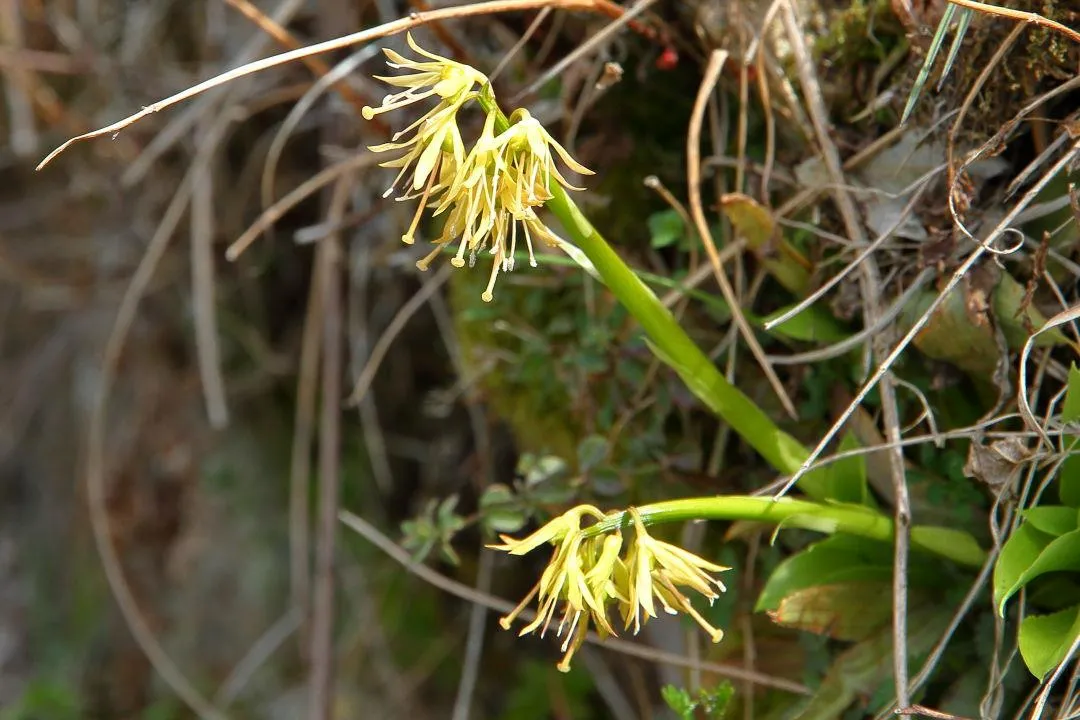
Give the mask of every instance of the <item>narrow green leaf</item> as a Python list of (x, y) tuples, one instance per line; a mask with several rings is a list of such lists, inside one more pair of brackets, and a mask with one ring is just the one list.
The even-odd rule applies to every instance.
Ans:
[(957, 9), (956, 5), (948, 3), (945, 8), (943, 14), (929, 48), (923, 64), (916, 78), (902, 115), (901, 124), (906, 123), (909, 118), (924, 87), (943, 43), (948, 28)]
[(970, 566), (980, 566), (984, 561), (986, 553), (971, 534), (965, 531), (950, 527), (934, 526), (916, 526), (911, 529), (911, 541), (913, 546)]
[(1073, 644), (1080, 635), (1080, 604), (1049, 615), (1025, 617), (1021, 623), (1018, 635), (1019, 650), (1027, 668), (1040, 681), (1062, 662)]
[(1040, 506), (1029, 509), (1023, 513), (1024, 520), (1036, 529), (1056, 537), (1078, 529), (1078, 514), (1076, 508), (1064, 506)]
[[(852, 504), (866, 504), (868, 499), (868, 489), (865, 456), (861, 455), (855, 455), (837, 461), (827, 466), (827, 499)], [(840, 453), (862, 447), (853, 433), (848, 432), (843, 437), (838, 447)]]
[(760, 595), (755, 608), (757, 612), (777, 609), (784, 598), (792, 593), (808, 588), (821, 585), (830, 585), (852, 581), (887, 580), (892, 577), (892, 560), (891, 551), (887, 545), (845, 535), (836, 535), (811, 545), (805, 550), (785, 560), (773, 571)]
[(974, 11), (968, 8), (960, 8), (957, 20), (957, 26), (946, 62), (937, 86), (939, 92), (944, 85), (945, 81), (949, 75), (960, 50), (964, 38), (974, 15)]
[(1065, 395), (1060, 415), (1061, 421), (1067, 423), (1074, 422), (1080, 419), (1080, 368), (1079, 370), (1074, 362), (1070, 367)]
[[(809, 307), (781, 324), (774, 327), (769, 330), (771, 334), (796, 340), (808, 342), (835, 343), (847, 338), (851, 335), (829, 312), (815, 305)], [(792, 306), (788, 306), (778, 310), (764, 319), (766, 323), (786, 313)]]
[(1016, 536), (1022, 534), (1022, 538), (1017, 544), (1018, 550), (1014, 555), (1010, 554), (1009, 573), (999, 578), (996, 571), (994, 584), (995, 596), (995, 604), (999, 613), (1003, 615), (1004, 607), (1009, 598), (1034, 579), (1046, 573), (1060, 571), (1075, 570), (1080, 571), (1080, 531), (1072, 531), (1052, 540), (1041, 548), (1033, 559), (1025, 564), (1018, 561), (1030, 557), (1031, 550), (1036, 548), (1051, 536), (1035, 529), (1026, 523), (1016, 530), (1003, 548), (998, 564), (999, 569), (1006, 556), (1006, 551)]

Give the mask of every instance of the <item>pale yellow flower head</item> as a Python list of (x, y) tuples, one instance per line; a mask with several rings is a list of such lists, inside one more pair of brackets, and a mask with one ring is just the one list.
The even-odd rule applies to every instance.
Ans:
[(558, 667), (565, 672), (574, 653), (584, 640), (591, 624), (601, 638), (616, 635), (608, 614), (615, 609), (636, 634), (649, 619), (657, 616), (657, 604), (668, 614), (686, 613), (706, 630), (715, 643), (722, 638), (724, 632), (708, 623), (694, 607), (682, 589), (688, 587), (713, 602), (725, 588), (723, 583), (709, 574), (729, 569), (709, 562), (684, 549), (655, 539), (646, 530), (640, 514), (634, 509), (629, 510), (636, 534), (625, 557), (620, 554), (624, 548), (622, 532), (617, 528), (605, 533), (588, 532), (580, 526), (585, 518), (600, 520), (607, 518), (595, 507), (585, 505), (571, 509), (521, 541), (501, 535), (504, 544), (492, 547), (517, 555), (523, 555), (545, 544), (554, 544), (556, 548), (539, 581), (516, 608), (499, 621), (506, 630), (535, 598), (538, 606), (536, 617), (520, 631), (521, 635), (538, 631), (542, 637), (558, 613), (560, 618), (555, 633), (564, 639), (562, 647), (564, 656)]
[(465, 148), (457, 122), (457, 112), (476, 95), (475, 87), (487, 84), (487, 78), (471, 67), (431, 53), (421, 48), (408, 33), (407, 41), (411, 48), (430, 61), (412, 61), (390, 49), (384, 49), (390, 67), (416, 71), (411, 74), (395, 76), (377, 76), (380, 80), (405, 90), (387, 95), (378, 107), (364, 107), (361, 114), (369, 120), (379, 114), (404, 107), (429, 98), (438, 98), (439, 103), (409, 126), (394, 135), (390, 142), (369, 147), (374, 152), (402, 152), (398, 157), (381, 163), (382, 167), (399, 168), (398, 174), (384, 193), (384, 198), (393, 194), (405, 177), (409, 179), (399, 200), (421, 199), (409, 229), (403, 236), (403, 241), (411, 244), (423, 210), (430, 200), (446, 190), (455, 173), (461, 169), (465, 156)]
[(650, 617), (657, 617), (654, 598), (658, 600), (668, 614), (683, 612), (689, 615), (709, 633), (713, 643), (723, 638), (723, 631), (712, 626), (694, 609), (689, 599), (679, 590), (679, 586), (688, 587), (707, 598), (711, 604), (727, 588), (720, 580), (712, 577), (708, 573), (722, 572), (731, 569), (707, 561), (682, 548), (653, 538), (647, 531), (638, 511), (630, 507), (636, 535), (626, 562), (630, 576), (629, 600), (622, 608), (626, 628), (633, 623), (635, 634)]
[(375, 152), (398, 152), (397, 157), (380, 164), (400, 171), (385, 193), (386, 197), (403, 188), (397, 200), (420, 200), (403, 241), (412, 244), (425, 208), (444, 218), (442, 233), (434, 241), (434, 249), (416, 265), (425, 271), (435, 257), (454, 244), (457, 248), (450, 262), (456, 267), (473, 266), (480, 253), (490, 254), (492, 263), (488, 284), (481, 296), (486, 303), (494, 299), (494, 286), (500, 273), (514, 270), (519, 232), (523, 237), (531, 266), (536, 266), (533, 236), (554, 244), (556, 239), (535, 211), (552, 197), (548, 186), (553, 182), (574, 189), (558, 170), (554, 157), (576, 173), (592, 174), (550, 136), (525, 109), (512, 113), (506, 130), (495, 132), (501, 114), (489, 103), (482, 132), (473, 146), (467, 150), (457, 124), (457, 112), (484, 92), (490, 92), (487, 76), (472, 68), (421, 49), (409, 35), (409, 46), (427, 60), (415, 61), (385, 49), (390, 67), (413, 71), (409, 74), (378, 78), (404, 90), (387, 95), (380, 106), (363, 108), (365, 119), (427, 99), (437, 99), (436, 106), (388, 142), (369, 148)]
[(604, 538), (585, 539), (582, 534), (582, 522), (586, 517), (597, 521), (605, 516), (596, 507), (584, 505), (574, 508), (554, 519), (531, 535), (521, 540), (500, 536), (504, 544), (490, 547), (516, 555), (525, 554), (545, 544), (555, 544), (556, 548), (539, 582), (512, 612), (500, 619), (501, 626), (508, 630), (514, 620), (534, 598), (538, 598), (538, 610), (535, 618), (520, 631), (520, 635), (538, 631), (543, 637), (561, 607), (561, 612), (555, 634), (564, 639), (562, 647), (564, 657), (558, 668), (565, 672), (574, 653), (584, 640), (591, 620), (595, 621), (602, 630), (614, 634), (606, 617), (606, 602), (596, 596), (596, 581), (586, 574), (593, 566), (592, 558), (604, 554)]
[(565, 148), (551, 137), (539, 122), (526, 109), (518, 109), (511, 115), (509, 128), (501, 134), (498, 140), (505, 148), (506, 162), (512, 166), (517, 182), (517, 193), (514, 198), (515, 210), (519, 212), (541, 205), (551, 197), (548, 187), (552, 180), (571, 190), (582, 190), (568, 182), (559, 171), (552, 150), (568, 168), (580, 174), (592, 175), (592, 171), (575, 160)]

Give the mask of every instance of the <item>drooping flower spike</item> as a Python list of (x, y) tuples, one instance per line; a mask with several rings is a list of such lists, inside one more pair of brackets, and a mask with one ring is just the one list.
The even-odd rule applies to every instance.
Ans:
[(437, 105), (386, 143), (369, 148), (374, 152), (401, 152), (381, 166), (400, 170), (384, 196), (399, 192), (398, 200), (420, 200), (413, 218), (402, 240), (412, 244), (425, 208), (444, 218), (443, 230), (431, 253), (416, 263), (424, 271), (435, 257), (456, 242), (458, 248), (451, 261), (456, 266), (473, 265), (478, 254), (486, 250), (492, 257), (491, 275), (481, 299), (490, 303), (498, 273), (513, 270), (520, 224), (532, 267), (536, 265), (532, 236), (554, 243), (555, 237), (535, 212), (550, 198), (549, 183), (554, 182), (576, 190), (557, 169), (555, 155), (575, 173), (592, 174), (557, 143), (525, 109), (513, 112), (507, 128), (496, 134), (499, 111), (493, 107), (487, 112), (480, 138), (467, 151), (456, 121), (459, 110), (490, 88), (487, 78), (476, 69), (423, 50), (410, 35), (406, 37), (410, 47), (427, 60), (413, 61), (391, 50), (385, 50), (390, 68), (412, 70), (411, 74), (378, 78), (404, 90), (386, 96), (380, 106), (363, 108), (365, 119), (430, 98), (439, 98)]
[(635, 634), (650, 617), (656, 617), (654, 598), (659, 600), (667, 614), (686, 613), (708, 632), (713, 642), (719, 642), (723, 636), (723, 631), (711, 625), (694, 609), (690, 600), (679, 590), (679, 586), (689, 587), (705, 597), (711, 603), (727, 588), (721, 581), (710, 576), (709, 572), (723, 572), (730, 568), (711, 563), (678, 546), (658, 540), (649, 535), (636, 508), (629, 508), (635, 529), (635, 539), (626, 563), (632, 578), (629, 600), (622, 608), (626, 629), (633, 623)]
[(723, 583), (709, 574), (729, 569), (707, 561), (682, 548), (653, 538), (647, 531), (639, 513), (632, 507), (629, 512), (634, 528), (634, 539), (626, 556), (622, 558), (623, 540), (621, 530), (589, 536), (581, 525), (585, 519), (602, 520), (606, 517), (596, 507), (585, 505), (573, 508), (521, 541), (502, 535), (503, 545), (490, 546), (516, 556), (525, 554), (546, 544), (556, 545), (555, 550), (538, 583), (512, 612), (499, 621), (506, 630), (535, 598), (538, 608), (536, 617), (521, 630), (520, 634), (536, 632), (543, 636), (561, 607), (556, 634), (564, 639), (562, 647), (564, 656), (557, 667), (566, 671), (574, 653), (584, 640), (591, 624), (602, 638), (617, 634), (608, 617), (615, 610), (623, 619), (626, 630), (632, 626), (635, 634), (652, 618), (657, 617), (657, 602), (667, 614), (683, 613), (691, 617), (708, 632), (712, 641), (719, 642), (724, 633), (709, 623), (694, 607), (681, 588), (690, 588), (712, 602), (726, 589)]

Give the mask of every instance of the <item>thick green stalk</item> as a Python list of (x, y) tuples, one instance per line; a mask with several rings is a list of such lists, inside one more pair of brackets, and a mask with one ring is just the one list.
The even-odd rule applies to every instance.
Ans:
[[(687, 334), (672, 314), (624, 262), (584, 216), (560, 186), (552, 182), (550, 189), (553, 196), (545, 205), (561, 222), (571, 241), (588, 257), (608, 288), (641, 325), (658, 357), (675, 370), (694, 394), (756, 450), (779, 472), (790, 474), (795, 473), (808, 455), (807, 449), (777, 426), (752, 400), (730, 383)], [(824, 485), (821, 474), (805, 476), (800, 488), (812, 497), (823, 497)]]
[[(801, 528), (829, 534), (845, 533), (891, 544), (894, 537), (894, 525), (891, 519), (869, 508), (856, 505), (820, 503), (786, 498), (739, 496), (717, 496), (713, 497), (679, 499), (640, 506), (635, 508), (646, 525), (702, 519), (756, 521), (789, 528)], [(986, 553), (969, 533), (949, 528), (930, 526), (915, 526), (911, 532), (912, 548), (934, 554), (964, 565), (980, 567), (986, 558)], [(584, 531), (585, 536), (593, 536), (631, 525), (629, 513), (624, 511), (610, 515)]]

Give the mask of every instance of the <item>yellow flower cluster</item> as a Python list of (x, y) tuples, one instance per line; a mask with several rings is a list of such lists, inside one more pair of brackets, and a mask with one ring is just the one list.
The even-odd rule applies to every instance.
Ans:
[(532, 266), (536, 265), (532, 242), (533, 234), (550, 242), (553, 236), (536, 214), (536, 209), (552, 197), (548, 187), (551, 181), (575, 190), (555, 167), (554, 154), (573, 171), (591, 175), (526, 110), (517, 110), (509, 117), (509, 127), (496, 134), (497, 110), (488, 111), (480, 136), (467, 152), (457, 122), (458, 111), (487, 88), (488, 78), (474, 68), (425, 51), (407, 34), (408, 45), (427, 61), (415, 61), (384, 48), (390, 68), (410, 70), (411, 74), (377, 78), (404, 90), (386, 96), (380, 106), (363, 108), (365, 119), (429, 98), (438, 97), (437, 105), (407, 128), (395, 134), (390, 142), (369, 148), (375, 152), (401, 152), (399, 156), (380, 165), (400, 170), (384, 196), (392, 195), (406, 176), (410, 180), (397, 200), (420, 200), (403, 242), (412, 244), (425, 208), (433, 209), (432, 216), (446, 215), (442, 231), (431, 253), (416, 264), (422, 271), (446, 247), (457, 241), (458, 249), (451, 261), (455, 267), (474, 264), (478, 253), (486, 249), (493, 258), (492, 272), (482, 299), (490, 303), (499, 272), (513, 270), (520, 223)]
[(613, 605), (622, 619), (624, 630), (632, 627), (635, 635), (650, 618), (657, 618), (657, 603), (669, 614), (686, 613), (708, 632), (713, 643), (723, 638), (723, 631), (711, 625), (694, 607), (681, 588), (688, 588), (702, 595), (711, 603), (726, 589), (723, 583), (709, 574), (730, 569), (711, 563), (679, 547), (656, 539), (649, 535), (638, 512), (632, 508), (628, 511), (633, 521), (634, 539), (625, 557), (621, 555), (624, 540), (620, 531), (586, 537), (581, 523), (587, 519), (601, 520), (607, 517), (594, 506), (582, 505), (569, 510), (526, 538), (518, 540), (502, 535), (503, 544), (490, 547), (516, 555), (523, 555), (547, 543), (555, 545), (555, 550), (539, 582), (512, 612), (499, 621), (505, 630), (535, 597), (539, 603), (536, 618), (521, 630), (521, 635), (539, 631), (542, 637), (560, 612), (556, 635), (563, 638), (564, 657), (557, 667), (567, 672), (573, 654), (584, 641), (591, 623), (602, 638), (617, 634), (608, 617)]

